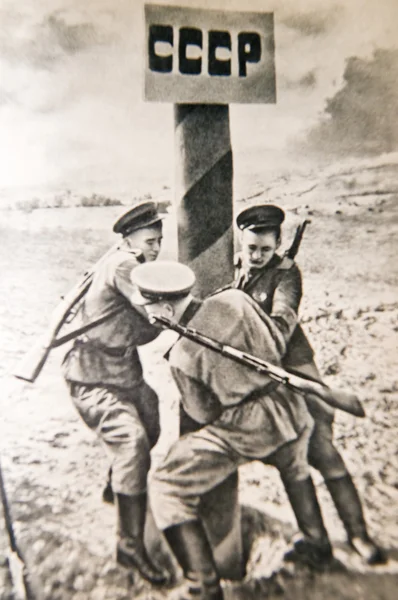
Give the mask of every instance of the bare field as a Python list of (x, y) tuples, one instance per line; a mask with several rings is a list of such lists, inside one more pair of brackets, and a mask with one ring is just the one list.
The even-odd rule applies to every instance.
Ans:
[[(339, 558), (348, 565), (348, 572), (315, 576), (302, 572), (281, 572), (276, 580), (266, 581), (279, 560), (287, 537), (294, 529), (294, 519), (275, 471), (255, 463), (242, 469), (240, 481), (246, 549), (250, 556), (247, 581), (240, 585), (227, 585), (228, 599), (275, 598), (284, 586), (287, 600), (344, 599), (387, 600), (395, 598), (398, 581), (398, 482), (397, 457), (398, 395), (397, 364), (398, 302), (397, 294), (398, 164), (368, 167), (347, 167), (338, 171), (276, 181), (268, 188), (261, 180), (245, 191), (249, 200), (238, 199), (237, 207), (266, 200), (278, 202), (287, 210), (285, 248), (297, 224), (304, 218), (312, 219), (297, 259), (304, 273), (305, 294), (300, 315), (317, 353), (318, 364), (330, 385), (353, 388), (363, 400), (368, 415), (362, 421), (339, 412), (335, 429), (336, 438), (362, 494), (371, 532), (392, 554), (388, 566), (367, 570), (346, 546), (342, 529), (321, 479), (315, 474), (324, 515)], [(0, 372), (2, 376), (1, 419), (1, 447), (2, 463), (17, 532), (48, 600), (122, 600), (135, 597), (150, 600), (166, 597), (162, 591), (155, 591), (142, 581), (131, 582), (125, 572), (114, 565), (114, 509), (100, 501), (106, 466), (100, 446), (76, 415), (59, 372), (59, 364), (66, 348), (55, 351), (34, 387), (16, 380), (10, 374), (18, 359), (44, 329), (57, 300), (114, 241), (108, 229), (122, 208), (118, 207), (42, 210), (31, 213), (3, 212), (0, 217), (1, 248), (0, 253), (2, 305), (0, 315), (2, 338)], [(153, 456), (155, 464), (177, 433), (177, 396), (162, 355), (171, 340), (166, 333), (141, 351), (147, 380), (159, 392), (162, 408), (163, 433)], [(176, 256), (174, 216), (172, 212), (166, 221), (164, 258)]]

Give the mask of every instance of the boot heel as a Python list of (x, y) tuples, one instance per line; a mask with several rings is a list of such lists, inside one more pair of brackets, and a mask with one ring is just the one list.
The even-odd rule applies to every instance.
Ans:
[(122, 551), (118, 548), (117, 547), (116, 554), (116, 560), (117, 564), (125, 568), (130, 569), (134, 567), (135, 567), (129, 556), (128, 556)]

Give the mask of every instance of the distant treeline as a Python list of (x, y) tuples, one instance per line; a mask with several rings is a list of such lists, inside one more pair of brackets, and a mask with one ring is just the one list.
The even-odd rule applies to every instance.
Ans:
[[(138, 203), (147, 200), (152, 200), (152, 194), (147, 193), (140, 197), (135, 196), (128, 202), (115, 198), (112, 198), (105, 195), (93, 193), (89, 196), (73, 194), (69, 189), (64, 192), (50, 197), (42, 198), (35, 197), (27, 199), (15, 201), (12, 205), (6, 206), (3, 208), (19, 210), (28, 213), (38, 209), (59, 208), (89, 207), (126, 206), (133, 206)], [(169, 200), (162, 200), (157, 202), (160, 212), (166, 212), (171, 203)]]
[(16, 201), (12, 206), (8, 207), (27, 212), (31, 212), (34, 210), (45, 208), (67, 208), (79, 206), (89, 207), (100, 206), (115, 206), (122, 205), (121, 201), (117, 199), (108, 197), (104, 195), (94, 193), (89, 196), (81, 195), (83, 196), (74, 197), (68, 189), (65, 193), (57, 194), (50, 198), (41, 198), (35, 197), (28, 199)]

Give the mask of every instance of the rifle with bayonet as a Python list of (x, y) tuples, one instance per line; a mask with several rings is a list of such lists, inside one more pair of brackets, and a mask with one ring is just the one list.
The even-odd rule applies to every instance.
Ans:
[(43, 368), (52, 349), (74, 338), (109, 318), (114, 312), (105, 315), (89, 325), (64, 336), (60, 339), (56, 339), (63, 326), (72, 322), (79, 311), (82, 300), (90, 287), (95, 270), (102, 261), (120, 247), (120, 241), (107, 251), (99, 260), (96, 264), (84, 273), (83, 277), (61, 300), (53, 312), (50, 319), (50, 323), (45, 333), (27, 353), (13, 374), (15, 377), (31, 383), (35, 381)]
[(310, 394), (316, 396), (323, 402), (332, 407), (346, 412), (358, 417), (365, 417), (365, 412), (358, 398), (354, 394), (330, 388), (324, 384), (295, 375), (260, 358), (231, 346), (222, 343), (199, 332), (195, 329), (183, 326), (165, 317), (152, 314), (148, 317), (151, 322), (175, 331), (180, 335), (192, 341), (228, 358), (266, 375), (272, 380), (287, 387), (292, 390), (304, 395)]

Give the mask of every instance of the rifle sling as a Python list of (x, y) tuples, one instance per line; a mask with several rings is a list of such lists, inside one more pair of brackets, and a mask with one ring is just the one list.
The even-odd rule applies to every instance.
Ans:
[(124, 306), (120, 306), (117, 308), (109, 311), (97, 319), (79, 328), (75, 329), (61, 337), (54, 340), (51, 345), (51, 348), (56, 348), (76, 338), (97, 326), (103, 323), (112, 317), (122, 312), (125, 308)]

